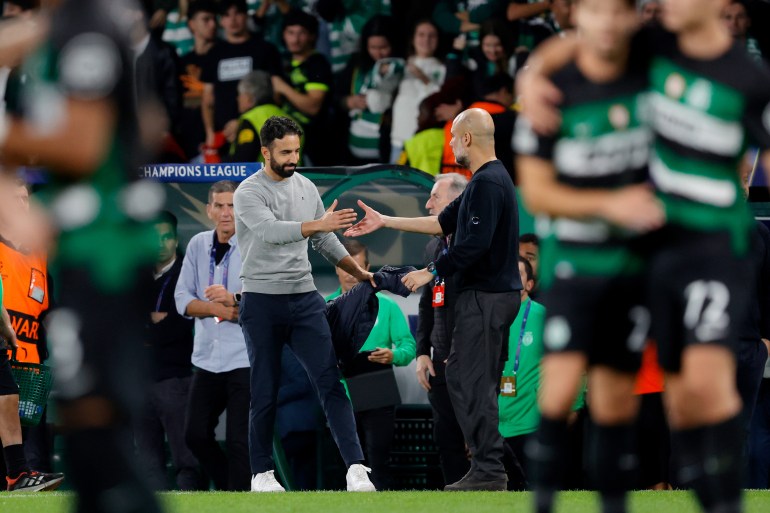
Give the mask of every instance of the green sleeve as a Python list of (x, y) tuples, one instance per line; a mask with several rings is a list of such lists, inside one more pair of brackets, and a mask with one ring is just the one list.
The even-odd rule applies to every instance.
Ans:
[(0, 306), (4, 305), (3, 304), (3, 286), (2, 277), (0, 277)]
[(404, 314), (395, 302), (390, 300), (386, 301), (380, 301), (381, 306), (388, 304), (388, 323), (391, 346), (393, 353), (393, 364), (399, 366), (405, 366), (415, 359), (416, 353), (416, 343), (410, 331)]
[(469, 22), (480, 24), (494, 17), (498, 12), (500, 8), (500, 0), (487, 0), (486, 3), (470, 11), (469, 16)]
[(453, 35), (457, 35), (460, 33), (461, 21), (455, 16), (456, 8), (456, 3), (452, 0), (440, 0), (433, 10), (433, 21), (444, 31)]

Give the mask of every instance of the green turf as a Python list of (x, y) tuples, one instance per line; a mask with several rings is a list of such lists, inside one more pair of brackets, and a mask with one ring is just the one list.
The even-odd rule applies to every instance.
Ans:
[[(501, 493), (387, 492), (367, 494), (354, 494), (343, 492), (317, 492), (277, 494), (260, 494), (211, 492), (207, 493), (165, 493), (160, 495), (167, 513), (418, 513), (530, 513), (532, 496), (528, 493)], [(71, 493), (0, 494), (0, 511), (18, 513), (65, 513), (74, 502)], [(699, 511), (691, 495), (685, 492), (635, 492), (631, 498), (631, 513), (695, 513)], [(568, 492), (561, 495), (557, 513), (597, 513), (597, 496), (589, 492)], [(770, 491), (752, 491), (746, 493), (747, 513), (770, 512)]]
[[(360, 513), (523, 513), (531, 511), (531, 493), (506, 493), (386, 492), (366, 494), (354, 494), (343, 492), (318, 492), (275, 494), (262, 494), (210, 492), (206, 493), (165, 493), (160, 495), (168, 513), (337, 513), (341, 512)], [(72, 493), (0, 494), (0, 510), (16, 513), (66, 513), (74, 503)], [(635, 492), (631, 498), (631, 513), (686, 513), (699, 511), (692, 497), (687, 492)], [(561, 495), (558, 509), (559, 513), (597, 512), (597, 496), (589, 492), (567, 492)], [(747, 513), (770, 512), (770, 491), (752, 491), (746, 493)]]

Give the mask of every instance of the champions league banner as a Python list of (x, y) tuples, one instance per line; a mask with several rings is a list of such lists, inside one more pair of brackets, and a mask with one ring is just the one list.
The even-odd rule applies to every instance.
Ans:
[(239, 182), (247, 178), (263, 168), (263, 163), (234, 163), (232, 164), (156, 164), (146, 166), (140, 169), (140, 177), (163, 183), (211, 183), (223, 180), (231, 180)]

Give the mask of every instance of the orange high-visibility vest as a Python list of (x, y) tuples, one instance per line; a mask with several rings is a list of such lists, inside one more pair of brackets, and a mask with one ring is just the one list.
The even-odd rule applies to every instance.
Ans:
[[(470, 170), (457, 164), (452, 150), (450, 145), (450, 141), (452, 137), (451, 133), (451, 129), (453, 121), (447, 121), (444, 128), (444, 147), (442, 159), (441, 173), (449, 173), (453, 172), (462, 174), (470, 180), (472, 176)], [(506, 107), (497, 103), (482, 101), (470, 104), (469, 109), (474, 108), (479, 108), (485, 110), (491, 115), (502, 113), (506, 111)]]
[(16, 334), (19, 347), (16, 354), (17, 360), (32, 363), (41, 363), (38, 348), (38, 343), (41, 337), (40, 316), (49, 307), (49, 296), (46, 258), (42, 255), (26, 254), (13, 248), (3, 241), (0, 241), (0, 273), (2, 277), (4, 289), (3, 305), (10, 315), (12, 327)]

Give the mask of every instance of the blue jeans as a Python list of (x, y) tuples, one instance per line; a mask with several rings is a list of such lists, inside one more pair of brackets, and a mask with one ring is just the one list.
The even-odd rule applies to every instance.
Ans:
[(319, 398), (333, 437), (347, 466), (363, 461), (364, 457), (358, 437), (352, 407), (341, 382), (329, 326), (325, 316), (325, 302), (317, 291), (298, 294), (273, 294), (243, 293), (239, 317), (245, 339), (251, 367), (251, 397), (249, 423), (249, 452), (252, 475), (274, 469), (272, 447), (277, 397), (280, 380), (282, 346), (287, 343), (305, 370)]

